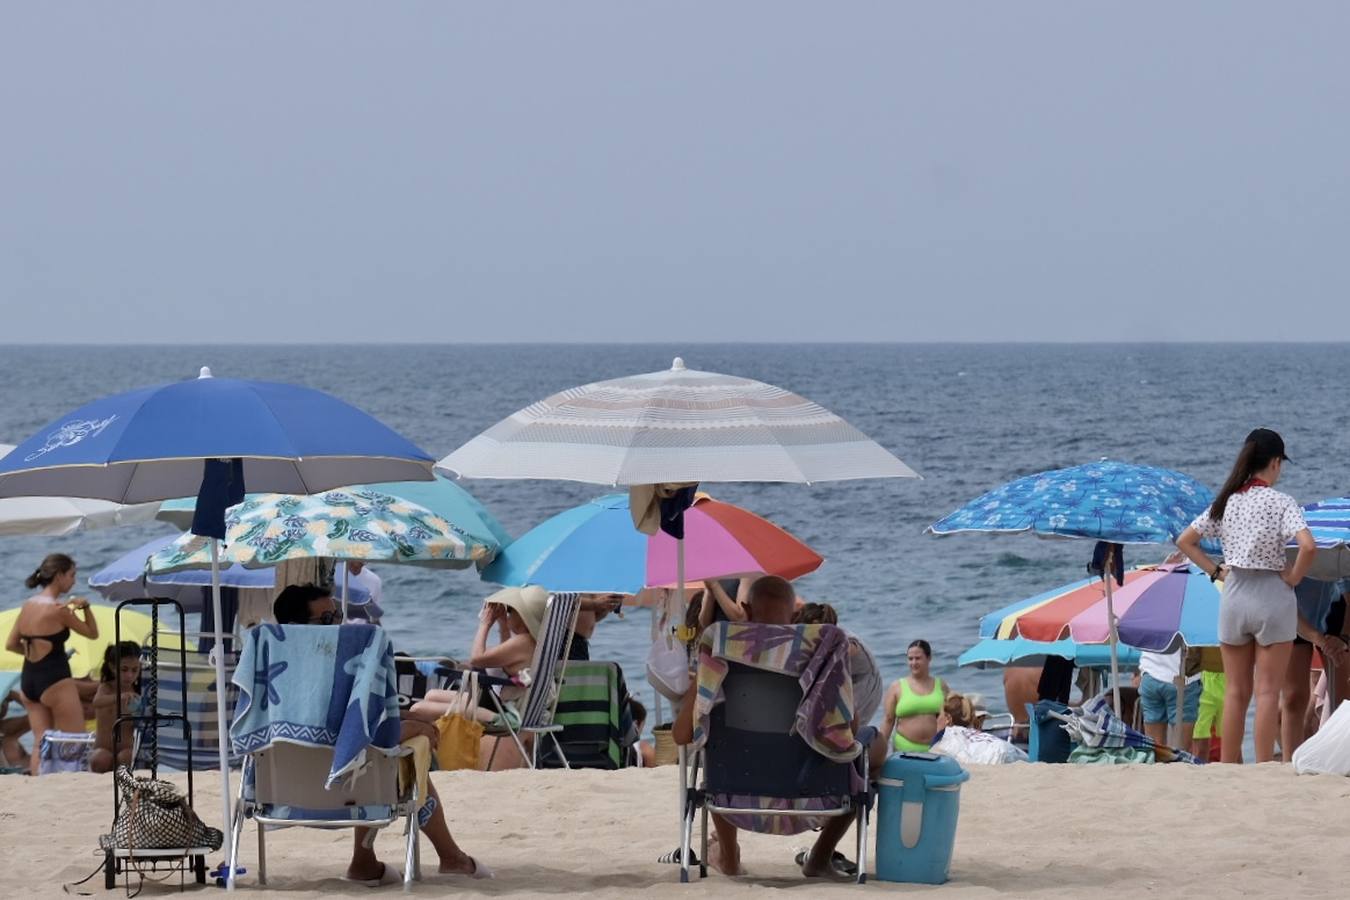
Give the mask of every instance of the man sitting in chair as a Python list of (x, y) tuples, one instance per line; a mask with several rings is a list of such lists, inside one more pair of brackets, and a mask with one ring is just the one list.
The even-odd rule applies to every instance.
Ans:
[[(456, 844), (448, 828), (440, 799), (433, 783), (427, 779), (428, 799), (418, 814), (421, 820), (421, 829), (431, 841), (439, 857), (439, 873), (449, 875), (459, 875), (479, 879), (494, 877), (490, 870), (463, 852)], [(274, 603), (273, 611), (277, 624), (316, 625), (342, 624), (340, 608), (330, 593), (311, 584), (286, 586)], [(397, 883), (400, 879), (398, 873), (378, 859), (373, 848), (373, 836), (368, 828), (356, 828), (352, 857), (344, 879), (372, 886)], [(403, 718), (400, 722), (400, 742), (421, 735), (427, 736), (434, 746), (438, 738), (433, 725)]]
[[(796, 599), (792, 584), (778, 576), (764, 576), (753, 582), (748, 593), (749, 621), (753, 623), (791, 625)], [(814, 845), (801, 866), (806, 877), (833, 877), (832, 861), (836, 847), (854, 821), (850, 816), (826, 818)], [(710, 816), (714, 824), (716, 843), (710, 843), (707, 863), (726, 875), (743, 875), (738, 840), (738, 829), (723, 817), (715, 813)], [(698, 685), (695, 681), (684, 696), (671, 734), (678, 745), (688, 745), (693, 741), (695, 700)]]

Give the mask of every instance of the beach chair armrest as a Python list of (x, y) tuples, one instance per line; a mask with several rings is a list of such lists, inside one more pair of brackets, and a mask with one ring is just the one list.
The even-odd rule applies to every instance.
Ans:
[(485, 685), (496, 687), (518, 686), (516, 682), (510, 679), (485, 674), (480, 670), (475, 670), (467, 668), (458, 668), (439, 666), (435, 670), (435, 674), (442, 676), (462, 676), (472, 671), (476, 671), (480, 685)]

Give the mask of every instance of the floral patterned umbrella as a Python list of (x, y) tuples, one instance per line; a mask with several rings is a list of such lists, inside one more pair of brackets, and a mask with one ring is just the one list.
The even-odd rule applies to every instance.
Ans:
[[(273, 566), (285, 560), (317, 557), (417, 565), (442, 568), (466, 568), (489, 563), (500, 547), (493, 538), (472, 535), (463, 528), (414, 503), (371, 488), (339, 489), (318, 495), (254, 494), (227, 511), (224, 561), (254, 568)], [(157, 574), (211, 566), (208, 542), (197, 536), (186, 533), (149, 559), (147, 571)]]
[(1187, 475), (1161, 468), (1104, 460), (1093, 463), (1025, 476), (986, 493), (931, 525), (928, 531), (941, 535), (969, 532), (1015, 533), (1030, 532), (1042, 537), (1085, 538), (1121, 544), (1171, 543), (1213, 500), (1213, 494), (1207, 487)]

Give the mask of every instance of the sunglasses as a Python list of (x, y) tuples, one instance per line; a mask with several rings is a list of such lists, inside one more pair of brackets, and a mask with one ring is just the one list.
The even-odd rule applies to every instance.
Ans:
[(343, 616), (341, 610), (335, 611), (327, 611), (323, 613), (315, 619), (310, 619), (310, 624), (330, 625), (339, 624), (343, 621)]

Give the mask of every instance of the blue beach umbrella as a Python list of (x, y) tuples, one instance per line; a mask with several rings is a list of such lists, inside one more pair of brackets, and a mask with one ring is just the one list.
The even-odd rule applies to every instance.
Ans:
[(1025, 476), (988, 492), (932, 524), (928, 530), (941, 536), (966, 532), (1003, 533), (1027, 532), (1046, 538), (1083, 538), (1119, 544), (1171, 543), (1213, 501), (1212, 491), (1191, 477), (1167, 469), (1107, 460)]
[[(1350, 496), (1324, 500), (1304, 506), (1305, 518), (1318, 550), (1308, 576), (1323, 581), (1334, 581), (1350, 576)], [(1289, 551), (1291, 558), (1297, 553), (1296, 544), (1291, 542)]]
[[(222, 638), (216, 541), (224, 536), (224, 510), (244, 497), (245, 485), (255, 490), (304, 494), (356, 483), (431, 479), (432, 459), (427, 453), (371, 416), (323, 392), (298, 386), (212, 377), (205, 366), (197, 379), (139, 389), (94, 401), (52, 422), (0, 460), (0, 496), (62, 496), (96, 498), (122, 503), (161, 501), (194, 494), (199, 498), (192, 531), (212, 539), (212, 583), (217, 641)], [(215, 655), (226, 858), (230, 851), (230, 806), (224, 660), (219, 652)], [(227, 874), (227, 885), (233, 888), (233, 872)]]
[[(929, 526), (929, 531), (940, 536), (971, 532), (998, 533), (1030, 533), (1043, 538), (1091, 539), (1107, 545), (1170, 543), (1212, 502), (1213, 493), (1201, 483), (1181, 473), (1157, 467), (1103, 460), (1093, 463), (1039, 473), (1019, 478), (984, 494)], [(1120, 564), (1114, 548), (1105, 548), (1103, 569), (1113, 657), (1117, 645), (1110, 573), (1113, 562)], [(1114, 705), (1119, 713), (1118, 666), (1112, 666)]]

